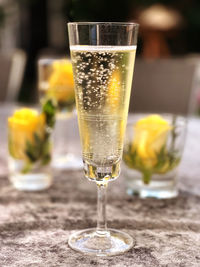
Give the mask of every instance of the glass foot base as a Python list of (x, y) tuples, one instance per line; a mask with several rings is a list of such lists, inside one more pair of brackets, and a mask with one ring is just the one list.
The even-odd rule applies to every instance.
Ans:
[(78, 170), (83, 168), (83, 163), (81, 158), (74, 156), (76, 155), (70, 154), (66, 154), (68, 155), (56, 155), (54, 159), (53, 158), (52, 166), (53, 168), (61, 170)]
[(103, 235), (94, 229), (87, 229), (75, 233), (70, 236), (68, 242), (69, 246), (73, 249), (80, 252), (88, 255), (99, 256), (109, 256), (121, 254), (127, 251), (132, 247), (134, 243), (132, 237), (126, 233), (113, 229), (108, 229)]

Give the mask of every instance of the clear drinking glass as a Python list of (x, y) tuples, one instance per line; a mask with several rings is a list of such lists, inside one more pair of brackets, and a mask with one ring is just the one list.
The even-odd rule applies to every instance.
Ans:
[(60, 169), (78, 169), (82, 167), (82, 164), (80, 155), (76, 155), (68, 151), (68, 147), (66, 141), (69, 136), (68, 134), (70, 125), (70, 120), (74, 114), (75, 106), (75, 97), (73, 76), (72, 69), (72, 65), (70, 59), (60, 58), (43, 58), (38, 61), (38, 85), (40, 102), (43, 107), (47, 102), (51, 99), (56, 107), (56, 122), (54, 128), (53, 135), (54, 145), (53, 158), (52, 163), (53, 167)]
[(98, 213), (97, 228), (84, 230), (71, 235), (68, 242), (70, 247), (78, 251), (88, 254), (102, 256), (116, 255), (124, 252), (130, 249), (133, 244), (133, 239), (127, 234), (118, 230), (107, 228), (106, 219), (106, 191), (108, 182), (117, 178), (120, 172), (120, 163), (122, 155), (124, 134), (125, 130), (128, 111), (137, 41), (138, 24), (132, 23), (113, 23), (109, 22), (101, 23), (86, 22), (76, 23), (68, 23), (71, 56), (75, 83), (76, 101), (80, 136), (81, 140), (85, 177), (97, 183), (98, 196), (97, 207)]
[(46, 120), (46, 114), (44, 113), (39, 114), (37, 110), (33, 109), (26, 108), (22, 108), (15, 111), (13, 115), (8, 118), (8, 147), (9, 153), (8, 160), (9, 174), (9, 178), (14, 187), (20, 190), (31, 191), (36, 191), (43, 190), (51, 186), (53, 180), (50, 163), (51, 163), (52, 149), (51, 134), (51, 130)]
[(138, 196), (142, 198), (150, 197), (159, 198), (172, 198), (178, 195), (177, 183), (178, 173), (178, 169), (181, 159), (185, 142), (187, 120), (183, 116), (172, 114), (138, 114), (131, 117), (130, 118), (127, 125), (123, 156), (123, 175), (125, 179), (126, 189), (128, 194)]

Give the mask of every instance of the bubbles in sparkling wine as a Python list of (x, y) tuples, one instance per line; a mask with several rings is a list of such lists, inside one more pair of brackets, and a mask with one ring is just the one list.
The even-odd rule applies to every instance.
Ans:
[[(121, 158), (124, 134), (128, 110), (129, 101), (135, 55), (135, 47), (104, 47), (82, 46), (71, 47), (71, 52), (73, 68), (74, 73), (79, 124), (83, 153), (83, 157), (85, 162), (94, 169), (100, 166), (111, 166), (118, 163)], [(87, 174), (91, 176), (93, 174)]]

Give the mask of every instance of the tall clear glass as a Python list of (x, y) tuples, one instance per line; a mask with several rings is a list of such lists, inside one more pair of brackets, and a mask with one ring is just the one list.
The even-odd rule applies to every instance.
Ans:
[(85, 176), (91, 181), (95, 181), (97, 185), (98, 195), (97, 207), (98, 213), (97, 228), (84, 230), (75, 233), (71, 235), (68, 242), (70, 247), (83, 253), (101, 256), (107, 256), (120, 254), (130, 249), (133, 244), (133, 239), (126, 233), (113, 229), (108, 229), (106, 222), (106, 191), (108, 182), (117, 178), (120, 172), (120, 165), (123, 147), (123, 142), (127, 118), (134, 65), (136, 49), (138, 29), (138, 24), (133, 23), (91, 22), (83, 22), (77, 23), (68, 23), (71, 56), (75, 85), (76, 103), (78, 115), (79, 129), (81, 141)]
[(38, 85), (40, 102), (42, 107), (50, 101), (55, 105), (56, 109), (56, 122), (54, 127), (53, 136), (53, 141), (54, 145), (53, 154), (52, 166), (57, 169), (78, 169), (82, 168), (81, 156), (76, 155), (74, 150), (70, 151), (69, 148), (69, 127), (71, 127), (71, 120), (74, 114), (75, 106), (75, 97), (73, 76), (72, 69), (72, 65), (70, 59), (64, 58), (43, 58), (38, 61)]

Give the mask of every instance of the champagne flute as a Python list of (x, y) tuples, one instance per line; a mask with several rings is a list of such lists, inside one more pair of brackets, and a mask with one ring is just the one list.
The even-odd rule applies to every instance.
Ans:
[(68, 241), (69, 246), (73, 249), (90, 255), (107, 256), (120, 254), (130, 249), (133, 245), (133, 238), (126, 233), (117, 230), (107, 228), (106, 219), (106, 191), (108, 182), (117, 178), (120, 172), (120, 165), (123, 147), (123, 142), (127, 118), (134, 65), (138, 30), (138, 24), (134, 23), (90, 22), (68, 23), (71, 56), (75, 85), (76, 103), (78, 115), (79, 129), (82, 147), (83, 160), (85, 177), (92, 181), (96, 182), (98, 193), (97, 207), (98, 213), (97, 228), (83, 230), (71, 235)]

